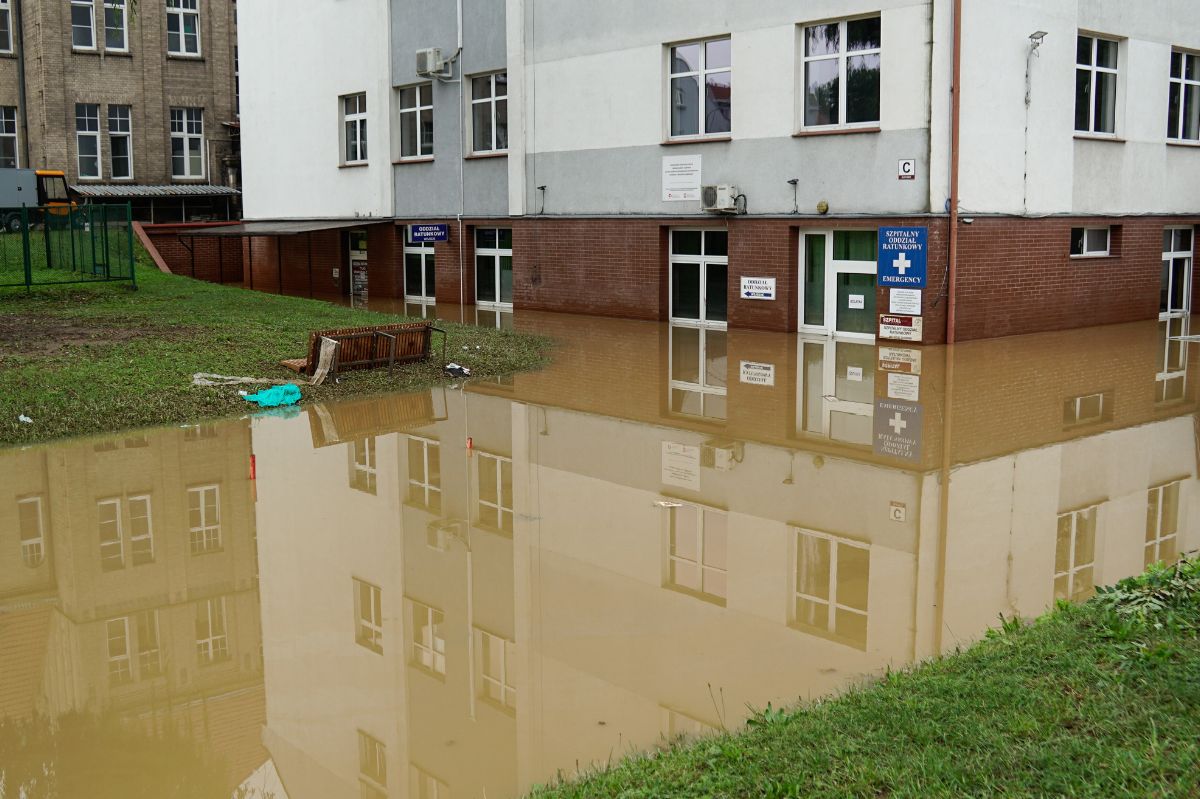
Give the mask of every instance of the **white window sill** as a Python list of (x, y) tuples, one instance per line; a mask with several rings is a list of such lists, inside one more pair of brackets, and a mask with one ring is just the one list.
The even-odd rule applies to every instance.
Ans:
[(90, 182), (94, 183), (99, 182), (103, 180), (102, 176), (87, 176), (79, 175), (77, 178), (78, 181), (83, 182)]
[(166, 55), (170, 59), (175, 59), (193, 61), (203, 61), (204, 57), (202, 54), (178, 53), (168, 51)]
[(1074, 139), (1079, 140), (1087, 140), (1108, 142), (1117, 143), (1126, 143), (1125, 139), (1121, 138), (1114, 134), (1094, 133), (1076, 131), (1074, 134)]
[(99, 54), (99, 50), (94, 47), (78, 47), (72, 46), (72, 53), (87, 54)]
[(661, 142), (662, 146), (679, 145), (689, 145), (720, 142), (730, 142), (733, 140), (731, 135), (727, 133), (719, 134), (669, 137)]
[(498, 150), (494, 151), (473, 152), (463, 157), (466, 160), (471, 160), (506, 157), (508, 156), (508, 150)]
[(344, 162), (338, 165), (338, 169), (360, 168), (369, 166), (369, 161), (355, 161), (353, 162)]
[(418, 156), (404, 157), (394, 160), (392, 163), (397, 166), (411, 164), (426, 163), (430, 163), (434, 161), (434, 156), (429, 155), (427, 156)]
[(877, 123), (869, 125), (857, 126), (853, 127), (843, 126), (815, 127), (803, 128), (792, 135), (799, 138), (815, 136), (834, 135), (865, 134), (880, 133), (881, 129)]
[(1169, 146), (1193, 148), (1200, 148), (1200, 140), (1168, 139), (1167, 138), (1166, 143)]
[(1104, 252), (1102, 253), (1070, 254), (1069, 258), (1073, 260), (1080, 260), (1099, 259), (1116, 257), (1108, 252)]

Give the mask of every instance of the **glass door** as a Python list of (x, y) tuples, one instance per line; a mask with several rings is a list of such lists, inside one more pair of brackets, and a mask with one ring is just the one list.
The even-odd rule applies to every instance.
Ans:
[(475, 232), (476, 288), (476, 305), (511, 311), (513, 300), (512, 230), (499, 228), (479, 228)]
[(1193, 234), (1192, 228), (1164, 228), (1163, 236), (1162, 270), (1160, 296), (1160, 320), (1187, 316), (1190, 312), (1190, 301), (1192, 277), (1192, 256)]
[(670, 316), (672, 324), (702, 326), (724, 329), (727, 324), (727, 304), (728, 266), (727, 230), (671, 230), (670, 282)]
[(835, 230), (802, 232), (800, 252), (800, 331), (854, 339), (873, 340), (877, 324), (875, 293), (877, 232), (873, 230)]
[(872, 443), (875, 395), (876, 351), (873, 344), (837, 340), (830, 338), (818, 339), (799, 337), (798, 342), (798, 357), (796, 427), (797, 433), (868, 446)]

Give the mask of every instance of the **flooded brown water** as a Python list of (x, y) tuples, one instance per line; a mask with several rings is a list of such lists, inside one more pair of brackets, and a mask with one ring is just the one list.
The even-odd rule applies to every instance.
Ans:
[(1198, 547), (1196, 346), (1168, 337), (1188, 333), (1186, 319), (921, 349), (523, 312), (492, 322), (549, 334), (561, 342), (554, 365), (543, 372), (223, 422), (0, 453), (0, 796), (411, 797), (515, 797), (539, 782), (686, 734), (738, 726), (751, 708), (829, 694), (859, 679), (970, 643), (1003, 615), (1038, 615), (1058, 597), (1079, 599), (1155, 560)]

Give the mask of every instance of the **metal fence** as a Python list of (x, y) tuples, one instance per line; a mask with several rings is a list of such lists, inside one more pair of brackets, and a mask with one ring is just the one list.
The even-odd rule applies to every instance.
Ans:
[(0, 209), (0, 287), (6, 287), (118, 281), (126, 281), (136, 288), (131, 206), (127, 204), (91, 204), (78, 206), (43, 206)]

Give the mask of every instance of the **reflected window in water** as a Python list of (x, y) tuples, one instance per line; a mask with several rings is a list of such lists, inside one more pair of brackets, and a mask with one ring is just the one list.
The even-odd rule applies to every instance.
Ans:
[(874, 345), (833, 340), (815, 341), (798, 339), (798, 357), (802, 367), (797, 374), (798, 388), (797, 431), (849, 443), (870, 446), (873, 440), (874, 384), (876, 369), (876, 351)]
[(21, 498), (17, 501), (18, 523), (22, 562), (29, 568), (36, 568), (44, 562), (45, 552), (44, 527), (41, 496)]
[(423, 507), (434, 513), (440, 512), (441, 500), (440, 444), (436, 441), (415, 436), (408, 436), (408, 480), (409, 484), (408, 502)]
[(157, 608), (138, 613), (134, 616), (137, 641), (139, 680), (162, 675), (163, 671), (160, 646), (159, 617)]
[(444, 625), (445, 620), (443, 611), (424, 604), (415, 600), (409, 599), (410, 637), (411, 648), (410, 663), (433, 674), (444, 677), (446, 673), (446, 650)]
[(208, 665), (228, 659), (229, 653), (226, 618), (226, 606), (225, 597), (218, 597), (198, 602), (196, 608), (196, 648), (198, 660), (201, 665)]
[(1113, 398), (1111, 390), (1072, 398), (1065, 401), (1063, 408), (1063, 424), (1068, 427), (1112, 420), (1113, 410)]
[(1180, 401), (1186, 398), (1188, 342), (1180, 341), (1178, 337), (1188, 335), (1188, 317), (1176, 317), (1159, 321), (1159, 332), (1163, 355), (1161, 370), (1156, 375), (1156, 402), (1162, 404)]
[(830, 636), (861, 649), (865, 648), (867, 639), (868, 593), (870, 570), (870, 549), (868, 545), (809, 530), (795, 529), (795, 544), (794, 599), (791, 622), (797, 627)]
[(98, 500), (97, 509), (101, 568), (104, 572), (118, 570), (124, 568), (124, 537), (122, 527), (122, 515), (120, 509), (120, 500), (116, 499)]
[(513, 533), (513, 503), (512, 462), (510, 458), (480, 452), (477, 457), (478, 479), (478, 522), (483, 527), (509, 534)]
[(124, 617), (110, 620), (106, 623), (108, 659), (108, 671), (110, 684), (119, 685), (132, 681), (132, 672), (129, 642), (128, 619)]
[(387, 777), (386, 748), (383, 742), (360, 729), (357, 733), (358, 741), (361, 794), (362, 799), (386, 798)]
[(481, 698), (511, 713), (515, 711), (517, 699), (514, 672), (516, 662), (514, 642), (476, 627), (476, 648), (481, 685), (479, 693)]
[(373, 436), (356, 440), (348, 444), (349, 456), (349, 484), (351, 488), (373, 495), (377, 493), (376, 452), (376, 438)]
[(1175, 481), (1170, 483), (1149, 489), (1147, 493), (1147, 513), (1145, 539), (1144, 566), (1159, 562), (1173, 564), (1177, 558), (1176, 536), (1178, 531), (1179, 513), (1179, 500), (1181, 481)]
[[(128, 683), (136, 679), (147, 679), (162, 675), (162, 665), (159, 645), (158, 610), (149, 610), (137, 613), (133, 616), (111, 619), (106, 622), (108, 672), (110, 684), (117, 685)], [(136, 669), (135, 673), (133, 651), (137, 652)], [(136, 638), (131, 641), (131, 632), (136, 632)]]
[(514, 315), (512, 311), (497, 310), (493, 309), (477, 308), (475, 312), (475, 322), (478, 327), (489, 327), (499, 329), (513, 329), (514, 325)]
[(209, 439), (216, 438), (218, 434), (216, 425), (212, 424), (197, 424), (186, 427), (184, 431), (184, 441), (197, 441), (203, 439)]
[(188, 489), (189, 543), (191, 554), (196, 555), (220, 551), (222, 546), (220, 515), (220, 487), (216, 485), (208, 485)]
[(355, 639), (358, 644), (382, 655), (383, 649), (383, 630), (381, 588), (353, 577), (355, 600)]
[(717, 726), (698, 719), (690, 715), (666, 706), (660, 706), (660, 710), (662, 719), (661, 730), (663, 736), (669, 743), (682, 738), (692, 739), (714, 734), (719, 731)]
[(1094, 593), (1094, 562), (1096, 525), (1098, 505), (1064, 513), (1058, 516), (1056, 544), (1054, 587), (1055, 598), (1076, 601), (1087, 599)]
[(410, 777), (409, 782), (410, 786), (409, 799), (449, 799), (450, 794), (448, 785), (423, 769), (415, 765), (410, 765)]
[(681, 505), (666, 509), (669, 515), (669, 559), (667, 581), (669, 587), (724, 605), (727, 597), (727, 512), (695, 505)]
[(718, 421), (727, 420), (727, 332), (693, 327), (671, 326), (670, 331), (670, 406), (673, 413)]

